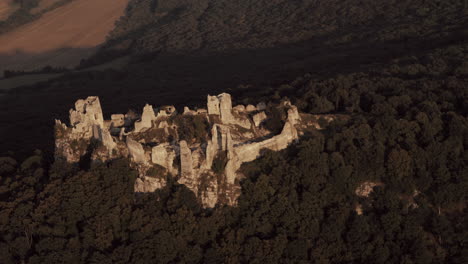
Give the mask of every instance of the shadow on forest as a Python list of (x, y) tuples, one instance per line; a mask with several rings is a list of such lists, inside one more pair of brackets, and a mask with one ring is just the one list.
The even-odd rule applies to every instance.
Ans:
[[(123, 71), (109, 70), (97, 72), (83, 72), (67, 73), (56, 79), (26, 87), (19, 88), (0, 94), (0, 154), (9, 151), (14, 151), (16, 155), (26, 155), (34, 149), (39, 148), (50, 154), (53, 149), (53, 121), (58, 118), (68, 123), (68, 111), (77, 99), (93, 95), (100, 96), (104, 113), (107, 118), (113, 113), (124, 113), (133, 108), (139, 113), (144, 104), (161, 105), (172, 104), (179, 108), (184, 105), (193, 106), (205, 106), (206, 95), (227, 91), (235, 98), (257, 101), (262, 96), (270, 94), (274, 91), (269, 88), (289, 81), (306, 73), (310, 73), (320, 78), (332, 77), (342, 73), (365, 71), (371, 68), (376, 69), (381, 64), (403, 55), (417, 55), (439, 47), (443, 47), (463, 40), (463, 35), (453, 34), (447, 37), (432, 40), (422, 39), (408, 39), (400, 41), (378, 42), (355, 41), (351, 43), (330, 45), (323, 44), (335, 36), (327, 36), (298, 43), (271, 48), (252, 50), (239, 50), (230, 52), (211, 54), (200, 54), (194, 53), (186, 55), (168, 54), (158, 54), (142, 59), (135, 58)], [(238, 85), (251, 84), (253, 88)]]
[(198, 214), (202, 212), (202, 211), (207, 212), (211, 210), (203, 209), (201, 202), (197, 198), (194, 192), (184, 185), (177, 183), (176, 179), (170, 175), (167, 175), (167, 184), (162, 188), (149, 193), (136, 193), (135, 196), (139, 203), (143, 204), (147, 201), (154, 204), (154, 201), (158, 201), (158, 204), (163, 208), (169, 212), (174, 213), (181, 207), (185, 207), (191, 210), (194, 214)]

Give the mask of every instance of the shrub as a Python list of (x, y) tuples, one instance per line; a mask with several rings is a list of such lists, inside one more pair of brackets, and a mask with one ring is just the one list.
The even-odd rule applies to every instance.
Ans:
[(164, 178), (167, 173), (167, 169), (162, 166), (157, 164), (155, 164), (148, 170), (146, 174), (148, 177), (157, 178)]

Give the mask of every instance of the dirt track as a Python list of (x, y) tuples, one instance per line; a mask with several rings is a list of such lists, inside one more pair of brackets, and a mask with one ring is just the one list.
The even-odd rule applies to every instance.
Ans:
[(96, 47), (103, 43), (108, 33), (114, 26), (115, 21), (124, 13), (128, 0), (76, 0), (68, 4), (45, 14), (38, 20), (0, 36), (0, 71), (7, 69), (19, 69), (30, 70), (48, 65), (69, 67), (77, 64), (84, 57), (88, 56), (95, 51)]

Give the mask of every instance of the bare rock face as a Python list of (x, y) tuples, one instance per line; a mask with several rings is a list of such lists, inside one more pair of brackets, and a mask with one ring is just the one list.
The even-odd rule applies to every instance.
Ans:
[(241, 113), (246, 111), (246, 110), (244, 105), (238, 105), (234, 107), (233, 110), (234, 112)]
[(256, 127), (259, 127), (261, 123), (265, 121), (268, 118), (265, 112), (263, 111), (259, 113), (254, 115), (253, 118), (254, 123)]
[(92, 126), (97, 125), (104, 128), (104, 122), (103, 115), (100, 103), (99, 98), (95, 96), (91, 96), (86, 99), (78, 100), (75, 104), (75, 110), (71, 109), (70, 112), (70, 123), (73, 128), (75, 133), (84, 133), (84, 136), (88, 137), (92, 137)]
[(212, 96), (208, 95), (207, 99), (208, 103), (207, 101), (208, 114), (211, 115), (220, 115), (220, 102), (217, 96)]
[(191, 149), (188, 146), (186, 141), (183, 140), (179, 142), (180, 150), (180, 176), (178, 180), (179, 183), (184, 185), (196, 194), (198, 193), (200, 183), (199, 180), (199, 173), (196, 173), (194, 169), (194, 160), (199, 161), (198, 158), (199, 157), (196, 152), (192, 153)]
[(143, 146), (138, 142), (134, 140), (130, 137), (127, 137), (126, 142), (131, 158), (132, 161), (138, 164), (146, 164), (147, 162), (145, 152)]
[(143, 113), (140, 121), (135, 122), (135, 132), (139, 132), (145, 129), (153, 127), (152, 126), (152, 122), (157, 119), (156, 118), (153, 107), (150, 105), (146, 104), (143, 110)]
[(218, 184), (215, 182), (213, 182), (207, 186), (205, 191), (204, 189), (201, 194), (201, 201), (204, 207), (211, 208), (215, 207), (218, 201)]
[(81, 157), (85, 155), (89, 151), (88, 147), (92, 140), (96, 140), (102, 143), (107, 150), (106, 156), (110, 157), (112, 150), (117, 146), (105, 125), (99, 98), (95, 96), (91, 96), (87, 98), (78, 100), (75, 104), (75, 109), (69, 110), (71, 127), (69, 127), (57, 120), (55, 128), (56, 132), (55, 156), (58, 158), (63, 158), (69, 162), (73, 163), (79, 161)]
[(164, 143), (152, 148), (152, 153), (151, 157), (152, 159), (152, 163), (155, 164), (159, 165), (167, 169), (169, 173), (176, 174), (176, 172), (173, 167), (174, 159), (176, 158), (176, 154), (175, 152), (168, 143)]
[(231, 123), (234, 118), (232, 114), (232, 102), (230, 94), (224, 93), (218, 96), (220, 104), (220, 114), (222, 123), (227, 124)]
[(117, 145), (114, 141), (109, 131), (110, 130), (104, 129), (104, 128), (97, 125), (94, 125), (93, 128), (94, 133), (93, 131), (94, 138), (101, 142), (106, 147), (109, 152), (113, 150)]
[(292, 105), (288, 111), (288, 120), (291, 124), (295, 125), (299, 123), (301, 119), (298, 111), (297, 107)]
[(161, 179), (149, 177), (141, 177), (135, 180), (134, 192), (141, 193), (153, 192), (166, 186), (166, 181), (165, 181)]
[(184, 110), (183, 115), (196, 115), (197, 113), (196, 111), (190, 110), (190, 108), (188, 107), (184, 107)]
[[(302, 122), (297, 108), (288, 101), (284, 101), (277, 107), (287, 111), (288, 115), (284, 120), (285, 124), (280, 134), (273, 135), (265, 127), (258, 128), (270, 113), (264, 102), (260, 103), (256, 106), (250, 105), (246, 107), (239, 105), (233, 109), (231, 95), (225, 93), (207, 97), (207, 109), (191, 110), (186, 106), (182, 115), (200, 116), (197, 120), (206, 120), (208, 126), (204, 135), (196, 137), (180, 129), (172, 117), (178, 113), (173, 106), (163, 106), (158, 109), (157, 116), (152, 105), (146, 105), (141, 116), (131, 111), (125, 115), (117, 114), (112, 115), (110, 120), (104, 122), (99, 98), (93, 97), (77, 101), (74, 109), (70, 110), (70, 127), (56, 120), (56, 157), (75, 163), (89, 151), (93, 151), (91, 159), (104, 161), (116, 158), (129, 157), (131, 166), (140, 173), (134, 187), (135, 192), (152, 192), (166, 186), (166, 173), (170, 174), (194, 193), (204, 207), (213, 207), (218, 203), (236, 205), (240, 190), (238, 181), (242, 176), (239, 170), (243, 163), (252, 161), (260, 157), (264, 149), (279, 151), (296, 141), (303, 130), (315, 125)], [(93, 140), (101, 143), (96, 150), (89, 149)], [(309, 116), (306, 120), (318, 120), (318, 116)], [(328, 120), (333, 118), (325, 115), (319, 117)], [(199, 122), (194, 127), (200, 132)]]
[(219, 150), (218, 135), (218, 131), (216, 123), (212, 128), (211, 131), (212, 139), (207, 142), (206, 153), (206, 158), (205, 169), (210, 170), (214, 159)]
[(115, 114), (111, 115), (111, 126), (114, 127), (121, 127), (125, 125), (125, 115), (121, 114)]
[[(249, 129), (251, 128), (251, 124), (249, 120), (245, 118), (238, 118), (233, 115), (233, 111), (231, 95), (226, 93), (223, 93), (217, 96), (208, 96), (208, 115), (216, 115), (220, 116), (220, 119), (223, 124), (230, 125), (228, 124), (234, 125), (238, 125), (244, 128)], [(237, 106), (235, 110), (236, 113), (244, 112), (243, 106)]]
[(184, 178), (191, 178), (193, 174), (192, 159), (192, 153), (185, 140), (179, 141), (180, 151), (181, 173), (181, 177)]
[(253, 105), (247, 105), (246, 107), (246, 111), (249, 112), (253, 112), (257, 110), (257, 108)]
[(370, 193), (372, 192), (374, 187), (383, 185), (383, 183), (379, 182), (377, 182), (365, 181), (358, 186), (355, 191), (355, 194), (360, 197), (369, 197)]

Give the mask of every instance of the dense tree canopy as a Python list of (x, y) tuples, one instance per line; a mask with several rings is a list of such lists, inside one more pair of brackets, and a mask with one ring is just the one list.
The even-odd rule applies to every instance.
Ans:
[[(66, 74), (62, 78), (6, 92), (0, 96), (1, 155), (0, 164), (0, 263), (409, 263), (468, 263), (466, 239), (468, 235), (467, 203), (468, 177), (468, 45), (463, 1), (321, 1), (176, 1), (132, 0), (125, 16), (119, 22), (103, 52), (84, 64), (99, 63), (116, 55), (104, 53), (109, 48), (158, 53), (130, 57), (131, 63), (123, 70), (92, 71)], [(53, 147), (53, 118), (66, 119), (67, 111), (76, 99), (92, 94), (113, 99), (103, 100), (106, 114), (138, 109), (145, 103), (195, 106), (206, 100), (206, 94), (224, 91), (228, 88), (239, 103), (278, 102), (287, 97), (303, 112), (311, 114), (342, 114), (349, 118), (332, 122), (326, 129), (312, 131), (302, 136), (299, 142), (280, 152), (266, 152), (261, 158), (242, 167), (241, 194), (237, 206), (203, 209), (192, 192), (156, 166), (151, 173), (156, 177), (168, 176), (168, 186), (153, 193), (135, 195), (133, 189), (136, 173), (125, 160), (79, 165), (53, 161), (50, 154)], [(175, 120), (180, 124), (196, 123), (178, 131), (186, 140), (205, 141), (206, 125), (203, 120), (182, 119)], [(164, 53), (211, 50), (228, 52), (247, 48), (241, 52), (210, 57), (160, 55)], [(356, 189), (364, 183), (376, 185), (368, 197), (357, 195)], [(278, 49), (278, 43), (311, 39), (315, 40)], [(213, 169), (221, 173), (226, 157), (217, 156)], [(273, 120), (266, 124), (270, 129), (281, 128), (282, 124)], [(275, 70), (263, 71), (258, 62), (267, 64)], [(234, 70), (220, 72), (229, 61)], [(270, 55), (287, 54), (270, 61)], [(249, 54), (248, 48), (262, 47)], [(38, 146), (45, 151), (30, 151)], [(237, 60), (239, 54), (248, 59)]]
[[(290, 263), (466, 263), (466, 239), (467, 235), (466, 192), (468, 188), (468, 135), (466, 75), (464, 61), (465, 47), (458, 46), (445, 50), (439, 50), (420, 58), (401, 58), (382, 71), (349, 74), (321, 80), (308, 74), (276, 89), (273, 95), (262, 92), (263, 99), (274, 101), (288, 95), (304, 112), (315, 113), (330, 112), (345, 113), (351, 118), (333, 123), (325, 130), (312, 132), (304, 136), (298, 144), (280, 152), (268, 152), (260, 159), (241, 168), (246, 176), (241, 182), (242, 192), (237, 207), (218, 206), (213, 209), (202, 209), (191, 191), (171, 180), (167, 187), (154, 193), (134, 195), (133, 185), (136, 175), (125, 160), (93, 165), (87, 170), (56, 161), (50, 168), (40, 152), (20, 163), (11, 158), (0, 158), (1, 189), (0, 246), (3, 263), (54, 263), (160, 263), (177, 262), (200, 263)], [(356, 196), (355, 189), (364, 182), (380, 182), (368, 198)], [(195, 127), (186, 134), (197, 137)], [(246, 102), (257, 99), (246, 93)]]

